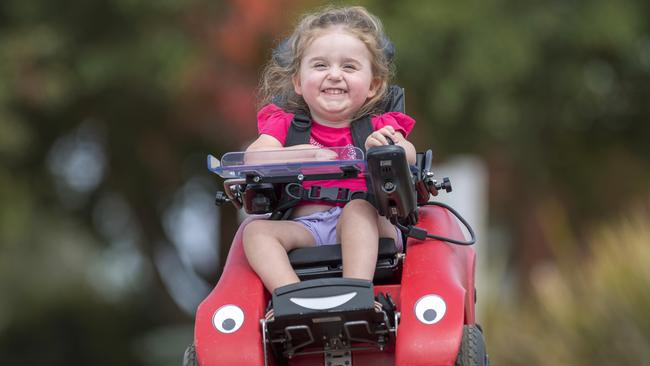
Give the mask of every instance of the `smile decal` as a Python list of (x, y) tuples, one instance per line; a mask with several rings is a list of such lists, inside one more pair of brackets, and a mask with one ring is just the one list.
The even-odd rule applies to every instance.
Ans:
[(290, 298), (289, 300), (295, 304), (300, 306), (306, 308), (314, 310), (322, 310), (334, 308), (344, 304), (356, 296), (357, 292), (352, 292), (345, 294), (339, 295), (326, 297), (310, 298)]

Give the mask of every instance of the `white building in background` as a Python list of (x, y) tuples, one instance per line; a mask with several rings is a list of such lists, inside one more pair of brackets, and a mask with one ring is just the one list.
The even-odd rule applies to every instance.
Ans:
[[(474, 246), (477, 253), (476, 272), (477, 302), (477, 311), (480, 318), (482, 299), (486, 299), (491, 285), (489, 273), (487, 266), (488, 260), (488, 185), (489, 181), (487, 168), (484, 162), (478, 157), (469, 155), (460, 155), (452, 158), (442, 164), (434, 166), (435, 177), (439, 182), (444, 177), (449, 177), (452, 185), (453, 191), (449, 193), (443, 191), (434, 199), (451, 206), (459, 212), (471, 225), (477, 237), (477, 242)], [(469, 236), (464, 229), (467, 239)]]

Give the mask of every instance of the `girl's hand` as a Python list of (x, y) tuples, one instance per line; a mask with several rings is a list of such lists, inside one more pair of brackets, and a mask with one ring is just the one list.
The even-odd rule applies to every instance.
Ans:
[(389, 143), (387, 137), (391, 139), (396, 145), (401, 139), (401, 134), (397, 133), (392, 126), (385, 126), (378, 130), (377, 130), (370, 134), (365, 142), (365, 148), (367, 151), (370, 147), (388, 145)]
[(338, 154), (335, 152), (331, 150), (323, 148), (321, 148), (316, 151), (314, 155), (314, 159), (317, 161), (324, 161), (335, 160), (338, 158)]

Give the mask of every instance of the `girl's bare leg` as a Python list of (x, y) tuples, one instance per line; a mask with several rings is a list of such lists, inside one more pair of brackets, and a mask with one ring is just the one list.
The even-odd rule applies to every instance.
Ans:
[(379, 216), (374, 206), (364, 200), (352, 200), (344, 208), (337, 226), (337, 234), (342, 245), (343, 267), (343, 276), (349, 278), (357, 278), (373, 281), (378, 252), (378, 245), (379, 237), (388, 237), (397, 240), (397, 233), (395, 227), (384, 216)]
[(315, 241), (311, 233), (300, 224), (290, 221), (279, 221), (258, 220), (250, 222), (244, 229), (243, 236), (243, 247), (249, 263), (262, 280), (266, 288), (272, 293), (276, 288), (300, 281), (291, 266), (288, 257), (287, 252), (295, 248), (315, 245)]

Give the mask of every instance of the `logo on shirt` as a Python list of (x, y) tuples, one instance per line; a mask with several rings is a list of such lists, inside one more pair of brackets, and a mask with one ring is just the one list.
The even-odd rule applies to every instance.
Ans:
[[(348, 144), (341, 149), (339, 151), (339, 159), (342, 160), (353, 160), (357, 158), (354, 147), (352, 144)], [(312, 137), (310, 137), (309, 143), (319, 148), (328, 148), (318, 142)]]

